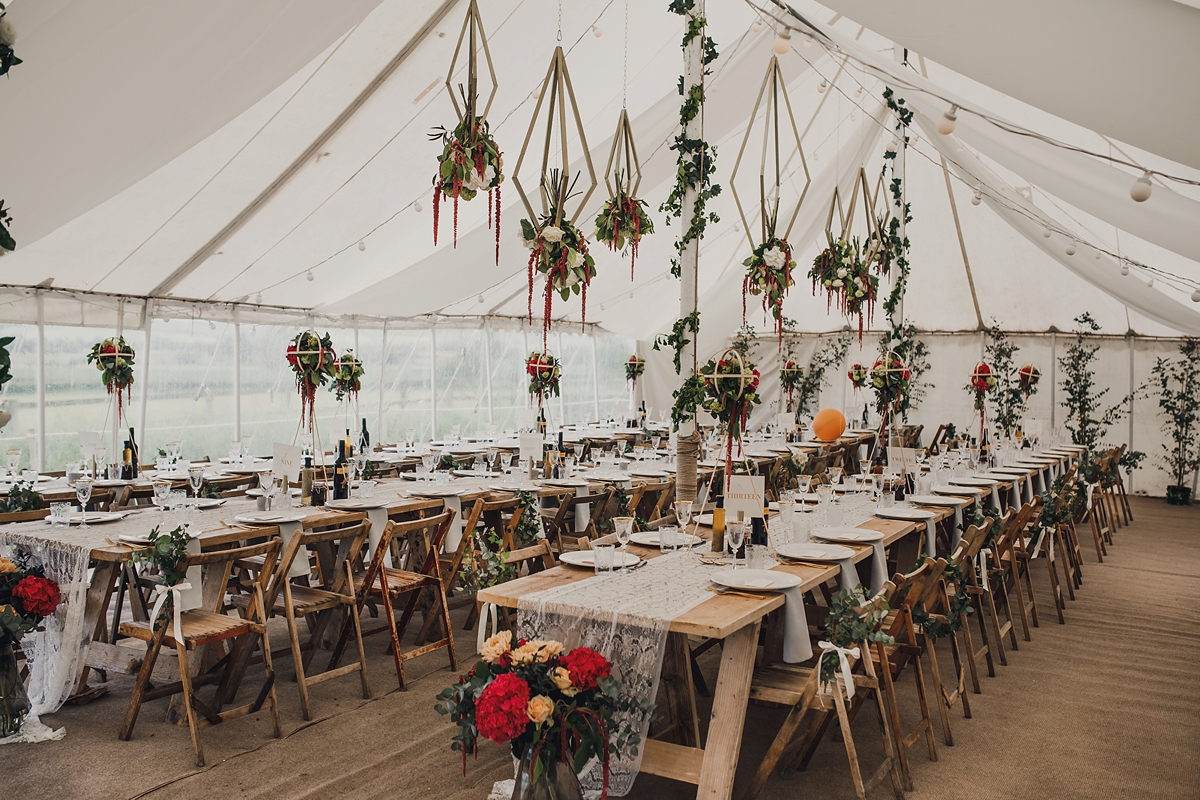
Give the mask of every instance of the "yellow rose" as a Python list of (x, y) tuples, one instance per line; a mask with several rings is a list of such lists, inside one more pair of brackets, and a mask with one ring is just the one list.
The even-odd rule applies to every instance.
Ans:
[(18, 571), (18, 567), (11, 561), (0, 556), (0, 574), (13, 573)]
[(481, 650), (480, 655), (483, 660), (489, 663), (494, 663), (511, 650), (511, 631), (503, 631), (496, 634), (485, 641)]
[(540, 640), (530, 640), (513, 651), (512, 659), (514, 664), (545, 663), (562, 652), (562, 644), (556, 641)]
[(551, 716), (554, 710), (554, 702), (549, 698), (543, 695), (539, 695), (530, 699), (527, 708), (527, 716), (535, 725), (539, 726), (546, 722)]
[(573, 697), (578, 693), (579, 689), (572, 684), (569, 671), (563, 667), (556, 667), (550, 674), (551, 679), (558, 689), (564, 693), (567, 697)]

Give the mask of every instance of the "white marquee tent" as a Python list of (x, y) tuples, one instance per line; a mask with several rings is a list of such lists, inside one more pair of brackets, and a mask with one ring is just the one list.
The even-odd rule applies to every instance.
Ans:
[[(462, 206), (455, 249), (445, 213), (438, 247), (433, 246), (430, 183), (438, 147), (425, 134), (454, 120), (443, 84), (467, 3), (457, 0), (168, 4), (135, 0), (16, 0), (10, 7), (23, 63), (0, 83), (0, 195), (13, 210), (17, 251), (0, 259), (0, 322), (25, 334), (24, 350), (47, 365), (9, 389), (69, 399), (93, 374), (56, 387), (56, 365), (82, 360), (83, 326), (139, 332), (150, 365), (140, 398), (142, 429), (189, 416), (187, 402), (205, 402), (226, 429), (281, 436), (246, 398), (276, 396), (283, 342), (302, 326), (331, 327), (352, 339), (370, 369), (361, 412), (393, 440), (411, 425), (427, 432), (522, 403), (517, 358), (540, 344), (525, 320), (527, 288), (518, 196), (506, 181), (499, 267), (483, 201)], [(1104, 328), (1099, 378), (1114, 401), (1147, 376), (1154, 357), (1174, 350), (1179, 335), (1200, 335), (1200, 248), (1194, 234), (1200, 219), (1199, 71), (1200, 10), (1185, 0), (1036, 3), (1026, 0), (969, 8), (926, 0), (901, 5), (842, 0), (756, 7), (741, 0), (707, 0), (708, 31), (722, 51), (709, 82), (704, 133), (718, 149), (717, 181), (726, 187), (781, 20), (796, 29), (782, 65), (812, 180), (790, 238), (804, 269), (821, 247), (832, 188), (847, 192), (861, 166), (874, 182), (895, 124), (880, 95), (888, 85), (914, 110), (917, 138), (905, 157), (913, 272), (903, 311), (933, 347), (932, 394), (913, 419), (926, 425), (970, 419), (970, 400), (961, 388), (982, 347), (981, 328), (999, 323), (1050, 377), (1075, 316), (1088, 310)], [(657, 233), (643, 243), (632, 283), (626, 259), (600, 249), (584, 329), (578, 300), (557, 304), (554, 338), (568, 366), (563, 418), (599, 415), (624, 397), (620, 366), (633, 347), (652, 359), (643, 390), (652, 408), (667, 408), (675, 376), (649, 343), (678, 317), (678, 284), (667, 271), (677, 228), (656, 211), (674, 180), (682, 22), (661, 3), (563, 0), (561, 34), (593, 160), (602, 168), (622, 104), (628, 108), (643, 163), (642, 194), (653, 209)], [(487, 0), (480, 4), (500, 85), (489, 118), (512, 169), (557, 37), (558, 6), (548, 0)], [(742, 323), (741, 263), (750, 248), (727, 190), (711, 206), (722, 218), (703, 242), (699, 278), (702, 356), (719, 349)], [(809, 347), (847, 324), (800, 280), (785, 303)], [(56, 431), (99, 426), (102, 403), (75, 426), (41, 406), (39, 419), (19, 415), (8, 435), (31, 433), (43, 454)], [(1109, 439), (1156, 452), (1160, 438), (1153, 402), (1141, 400)], [(178, 336), (197, 352), (197, 370), (181, 371), (160, 343)], [(1045, 426), (1060, 423), (1051, 379), (1033, 403)], [(1152, 197), (1135, 204), (1129, 189), (1142, 170), (1152, 170)], [(837, 374), (821, 401), (847, 407), (846, 382)], [(956, 131), (945, 137), (933, 125), (953, 103), (960, 107)], [(777, 366), (773, 341), (758, 347), (764, 373)], [(1137, 487), (1161, 491), (1164, 475), (1147, 469)], [(582, 217), (586, 233), (605, 193), (601, 185)], [(794, 164), (784, 195), (797, 196), (804, 176)], [(471, 390), (460, 408), (446, 394), (455, 381)], [(214, 392), (217, 374), (233, 380), (231, 390)], [(752, 302), (749, 324), (769, 329)]]

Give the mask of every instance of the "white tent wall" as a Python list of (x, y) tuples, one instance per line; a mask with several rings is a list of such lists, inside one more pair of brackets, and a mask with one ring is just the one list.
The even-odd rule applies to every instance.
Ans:
[[(940, 423), (954, 423), (960, 431), (978, 436), (978, 421), (971, 396), (965, 389), (973, 368), (981, 360), (986, 341), (982, 333), (921, 333), (919, 337), (930, 349), (930, 369), (921, 380), (928, 385), (925, 397), (909, 417), (907, 423), (924, 426), (923, 439), (926, 444)], [(1178, 357), (1179, 339), (1104, 335), (1088, 338), (1089, 346), (1099, 346), (1093, 366), (1097, 392), (1107, 390), (1101, 401), (1101, 411), (1128, 396), (1134, 387), (1145, 385), (1156, 359)], [(1020, 349), (1014, 357), (1017, 367), (1029, 362), (1042, 369), (1042, 379), (1025, 415), (1026, 429), (1047, 436), (1065, 425), (1061, 370), (1057, 364), (1074, 338), (1074, 332), (1048, 334), (1010, 334), (1011, 341)], [(1161, 463), (1165, 438), (1156, 398), (1141, 395), (1133, 404), (1132, 425), (1128, 415), (1110, 427), (1103, 441), (1109, 445), (1126, 444), (1147, 454), (1147, 458), (1131, 478), (1132, 491), (1161, 497), (1171, 480)], [(827, 386), (821, 391), (818, 407), (841, 409), (852, 422), (861, 412), (863, 403), (873, 404), (873, 394), (865, 389), (857, 401), (845, 373), (851, 363), (862, 363), (869, 368), (878, 356), (878, 334), (866, 334), (860, 349), (855, 338), (840, 369), (832, 366), (826, 373)], [(778, 377), (780, 362), (774, 337), (757, 338), (751, 354), (762, 374), (761, 393), (763, 403), (755, 409), (749, 424), (753, 428), (772, 421), (781, 395)], [(652, 413), (671, 407), (675, 381), (661, 379), (663, 375), (674, 376), (669, 353), (647, 353), (648, 344), (641, 349), (648, 361), (645, 400)], [(795, 338), (796, 361), (805, 367), (821, 341), (837, 337), (837, 333), (818, 336), (806, 334)], [(702, 414), (701, 420), (711, 425), (712, 418)], [(877, 424), (878, 416), (871, 410), (872, 423)]]

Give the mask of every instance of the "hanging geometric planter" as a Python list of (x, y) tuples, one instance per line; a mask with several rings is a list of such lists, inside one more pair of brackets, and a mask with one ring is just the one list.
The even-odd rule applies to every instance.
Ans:
[[(746, 294), (761, 295), (764, 313), (770, 312), (774, 320), (780, 351), (782, 347), (783, 317), (783, 302), (789, 288), (794, 285), (792, 248), (787, 239), (811, 183), (809, 172), (777, 57), (772, 55), (729, 181), (740, 217), (753, 253), (743, 262), (748, 270), (743, 282), (743, 324), (745, 324)], [(759, 237), (756, 241), (737, 189), (736, 177), (756, 123), (758, 110), (765, 97), (762, 138), (762, 151), (759, 159), (758, 184)], [(784, 229), (780, 233), (778, 226), (782, 187), (788, 166), (793, 157), (793, 148), (804, 177), (804, 185)]]
[[(438, 160), (439, 166), (434, 181), (433, 214), (435, 247), (438, 239), (441, 200), (443, 196), (453, 200), (453, 246), (457, 245), (458, 211), (459, 200), (470, 201), (480, 192), (488, 193), (488, 227), (492, 228), (494, 219), (496, 264), (499, 265), (499, 248), (501, 201), (500, 185), (504, 178), (502, 154), (490, 133), (486, 117), (496, 92), (496, 77), (476, 0), (471, 0), (445, 83), (459, 121), (453, 131), (438, 126), (430, 134), (430, 139), (443, 141), (443, 151)], [(478, 114), (478, 56), (481, 49), (490, 74), (492, 88), (482, 112)], [(452, 85), (452, 79), (464, 41), (468, 43), (468, 76), (466, 88), (459, 84), (457, 96)], [(460, 108), (459, 94), (463, 100)]]
[[(597, 186), (596, 176), (562, 48), (557, 46), (548, 68), (513, 175), (513, 181), (529, 216), (521, 222), (524, 243), (531, 252), (528, 263), (528, 314), (531, 323), (534, 271), (542, 273), (546, 279), (543, 324), (543, 347), (551, 325), (552, 298), (555, 291), (566, 301), (572, 293), (582, 296), (582, 321), (586, 322), (586, 291), (596, 273), (593, 259), (588, 253), (588, 243), (576, 225), (577, 218)], [(537, 213), (520, 178), (520, 171), (538, 122), (543, 104), (548, 107), (538, 180), (541, 214)], [(577, 133), (590, 182), (572, 214), (566, 206), (578, 193), (574, 187), (580, 176), (569, 181), (570, 163), (568, 145), (571, 132)], [(557, 166), (551, 166), (551, 147), (557, 138), (558, 146)], [(568, 127), (566, 112), (569, 103), (574, 130)]]
[(641, 170), (627, 111), (622, 108), (604, 176), (609, 197), (596, 219), (596, 239), (607, 244), (610, 250), (622, 251), (628, 243), (630, 253), (632, 282), (639, 245), (642, 237), (653, 232), (653, 223), (646, 211), (646, 203), (636, 196), (641, 178)]
[(558, 397), (560, 392), (561, 366), (556, 357), (547, 350), (541, 353), (533, 352), (526, 358), (526, 370), (529, 381), (528, 391), (531, 401), (536, 396), (539, 411), (545, 400), (552, 395)]
[[(870, 190), (864, 169), (860, 167), (853, 185), (853, 191), (847, 208), (843, 206), (838, 188), (834, 189), (826, 224), (828, 247), (817, 256), (809, 273), (815, 297), (819, 287), (826, 292), (828, 306), (836, 299), (840, 313), (848, 317), (857, 316), (860, 345), (865, 326), (870, 324), (878, 291), (878, 277), (870, 272), (882, 244), (872, 206), (874, 198)], [(860, 199), (867, 230), (862, 238), (851, 234), (854, 218)], [(838, 222), (838, 233), (834, 233), (835, 214)]]

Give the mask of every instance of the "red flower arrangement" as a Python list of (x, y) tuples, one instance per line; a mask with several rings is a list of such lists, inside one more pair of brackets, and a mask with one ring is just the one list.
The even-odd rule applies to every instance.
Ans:
[(15, 585), (12, 590), (12, 597), (20, 599), (25, 612), (43, 617), (53, 614), (60, 602), (60, 593), (57, 583), (49, 579), (32, 575), (28, 575)]
[(746, 294), (761, 295), (764, 314), (769, 310), (774, 319), (779, 347), (782, 350), (783, 316), (783, 303), (788, 290), (795, 283), (792, 273), (796, 265), (792, 258), (792, 248), (786, 240), (774, 236), (772, 223), (769, 237), (754, 249), (751, 256), (744, 260), (743, 265), (747, 267), (747, 272), (743, 280), (742, 296), (743, 326), (746, 321)]
[(874, 305), (877, 296), (879, 279), (870, 272), (871, 263), (866, 259), (863, 245), (855, 238), (849, 242), (843, 239), (834, 240), (828, 248), (818, 254), (809, 272), (815, 297), (820, 286), (827, 294), (827, 308), (831, 306), (835, 298), (840, 312), (847, 317), (854, 315), (858, 317), (858, 338), (861, 345), (865, 325), (869, 325), (872, 321)]
[(1032, 364), (1027, 364), (1018, 369), (1018, 380), (1021, 390), (1027, 398), (1036, 392), (1036, 388), (1041, 376), (1041, 372), (1039, 368)]
[(108, 395), (115, 397), (118, 423), (123, 417), (123, 404), (131, 399), (131, 388), (134, 382), (134, 361), (136, 354), (126, 343), (122, 335), (104, 340), (94, 345), (87, 356), (87, 363), (96, 363), (96, 367), (102, 374), (102, 380)]
[(865, 366), (855, 362), (847, 372), (848, 377), (855, 389), (860, 389), (865, 388), (869, 377), (869, 372)]
[(560, 365), (556, 358), (548, 352), (542, 353), (533, 352), (526, 358), (526, 371), (529, 377), (529, 393), (532, 399), (536, 395), (539, 409), (542, 407), (544, 400), (551, 395), (559, 397), (561, 370)]
[(996, 388), (997, 382), (990, 365), (985, 362), (981, 362), (975, 366), (966, 389), (973, 394), (975, 411), (983, 411), (986, 399), (986, 394)]
[(787, 407), (790, 412), (793, 406), (795, 389), (800, 385), (803, 380), (804, 375), (802, 369), (794, 360), (788, 359), (781, 368), (780, 373), (780, 381), (781, 389), (787, 393)]
[(617, 193), (607, 201), (596, 218), (596, 239), (607, 244), (610, 250), (621, 251), (628, 243), (631, 259), (631, 282), (634, 277), (634, 269), (641, 237), (654, 232), (653, 222), (647, 214), (645, 201), (628, 194), (618, 184)]
[(306, 331), (297, 335), (287, 347), (285, 357), (295, 375), (297, 390), (301, 398), (301, 425), (305, 425), (306, 415), (309, 427), (313, 426), (316, 389), (335, 377), (340, 365), (329, 334), (319, 337), (315, 332)]
[(618, 713), (653, 709), (624, 695), (606, 657), (584, 646), (564, 654), (561, 642), (546, 640), (518, 640), (514, 649), (511, 632), (504, 631), (488, 639), (481, 649), (481, 659), (455, 684), (439, 693), (436, 710), (458, 726), (451, 747), (462, 753), (464, 773), (467, 753), (477, 755), (480, 736), (501, 744), (508, 743), (514, 756), (529, 759), (531, 780), (536, 783), (547, 775), (552, 764), (564, 763), (577, 775), (592, 757), (599, 758), (604, 765), (602, 799), (607, 795), (610, 756), (635, 753), (641, 736), (626, 723), (615, 718)]
[(699, 370), (706, 396), (701, 406), (726, 426), (726, 480), (727, 486), (731, 483), (733, 443), (737, 442), (740, 457), (742, 434), (745, 429), (751, 407), (762, 402), (756, 391), (760, 382), (760, 373), (753, 365), (748, 363), (735, 350), (727, 350), (717, 359), (711, 360)]
[(634, 354), (627, 360), (625, 368), (627, 381), (631, 381), (635, 390), (637, 380), (644, 374), (645, 370), (646, 360)]
[(495, 219), (495, 245), (496, 263), (499, 264), (499, 248), (501, 205), (500, 185), (504, 178), (502, 154), (490, 133), (488, 122), (482, 117), (473, 116), (464, 119), (452, 131), (436, 127), (430, 135), (431, 140), (443, 140), (444, 148), (439, 160), (438, 173), (434, 180), (433, 215), (435, 247), (438, 239), (441, 200), (443, 196), (453, 199), (453, 247), (457, 245), (458, 210), (459, 200), (469, 201), (482, 191), (488, 192), (488, 227)]
[(45, 577), (44, 570), (21, 559), (16, 562), (0, 557), (0, 647), (15, 645), (28, 633), (41, 630), (41, 621), (55, 612), (61, 601), (59, 586), (54, 580)]

